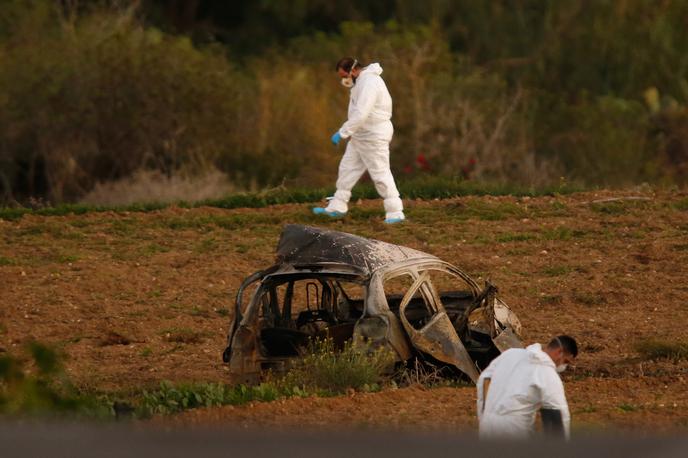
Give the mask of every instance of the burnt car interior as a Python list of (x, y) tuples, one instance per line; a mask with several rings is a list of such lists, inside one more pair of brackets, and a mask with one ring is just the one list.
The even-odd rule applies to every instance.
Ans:
[(335, 347), (341, 348), (347, 340), (352, 339), (355, 322), (362, 316), (364, 300), (362, 296), (352, 295), (352, 291), (362, 290), (363, 285), (354, 283), (350, 280), (328, 276), (314, 276), (309, 278), (276, 278), (263, 283), (260, 314), (260, 341), (264, 356), (273, 357), (282, 357), (297, 356), (303, 347), (308, 344), (309, 338), (328, 337), (333, 339)]
[[(364, 313), (365, 283), (330, 275), (292, 276), (286, 278), (278, 276), (264, 281), (260, 291), (260, 311), (259, 320), (261, 352), (265, 357), (293, 357), (302, 353), (312, 338), (332, 338), (335, 348), (341, 348), (353, 335), (355, 323)], [(470, 290), (439, 291), (439, 299), (471, 357), (482, 370), (499, 352), (488, 334), (471, 328), (468, 323), (468, 317), (483, 301), (484, 297), (476, 297)], [(414, 328), (421, 329), (438, 311), (421, 291), (417, 289), (404, 310), (405, 317)], [(390, 310), (398, 317), (404, 294), (397, 293), (386, 296)], [(432, 358), (425, 354), (425, 361), (439, 364)]]

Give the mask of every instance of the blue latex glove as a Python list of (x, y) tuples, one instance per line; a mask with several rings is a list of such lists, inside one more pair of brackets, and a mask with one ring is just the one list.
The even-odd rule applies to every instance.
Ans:
[(338, 145), (341, 140), (341, 136), (339, 132), (339, 131), (332, 135), (331, 140), (334, 145)]

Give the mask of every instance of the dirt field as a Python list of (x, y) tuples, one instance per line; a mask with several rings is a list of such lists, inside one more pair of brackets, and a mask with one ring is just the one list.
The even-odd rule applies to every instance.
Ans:
[[(500, 295), (522, 319), (526, 342), (542, 341), (556, 333), (571, 333), (582, 343), (578, 366), (564, 377), (576, 429), (629, 429), (642, 432), (688, 430), (688, 363), (682, 362), (643, 360), (633, 347), (638, 341), (653, 337), (668, 342), (688, 341), (688, 194), (632, 190), (620, 192), (610, 191), (540, 198), (477, 197), (407, 202), (409, 222), (394, 227), (382, 224), (381, 201), (358, 202), (344, 221), (322, 221), (311, 215), (309, 205), (289, 205), (253, 210), (186, 209), (174, 208), (152, 213), (93, 213), (79, 216), (49, 217), (26, 216), (16, 221), (0, 221), (0, 351), (20, 354), (23, 343), (33, 339), (54, 345), (65, 353), (69, 377), (86, 390), (127, 392), (156, 385), (161, 381), (226, 381), (229, 373), (221, 361), (236, 288), (246, 275), (273, 263), (275, 246), (283, 223), (317, 224), (427, 251), (459, 266), (480, 282), (489, 277), (500, 289)], [(296, 399), (243, 406), (193, 411), (158, 421), (187, 424), (225, 423), (244, 426), (339, 428), (378, 427), (433, 430), (475, 427), (473, 388), (405, 389), (324, 399)]]

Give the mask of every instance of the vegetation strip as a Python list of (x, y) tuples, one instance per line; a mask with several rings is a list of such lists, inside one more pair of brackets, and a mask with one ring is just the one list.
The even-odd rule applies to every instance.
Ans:
[[(272, 205), (296, 203), (311, 203), (321, 201), (324, 197), (333, 193), (332, 189), (317, 188), (307, 189), (295, 189), (277, 188), (272, 190), (232, 194), (224, 198), (189, 202), (180, 201), (173, 204), (156, 202), (142, 203), (124, 206), (98, 206), (83, 204), (65, 204), (40, 208), (10, 207), (0, 208), (0, 219), (15, 220), (25, 215), (58, 216), (112, 211), (117, 212), (149, 212), (159, 210), (174, 205), (184, 208), (210, 207), (226, 209), (247, 208), (264, 208)], [(568, 194), (583, 191), (582, 188), (567, 184), (563, 184), (556, 187), (528, 188), (511, 185), (481, 183), (444, 178), (434, 178), (426, 180), (417, 180), (399, 183), (399, 187), (403, 199), (421, 199), (426, 200), (468, 196), (502, 196), (506, 195), (535, 197), (545, 195)], [(369, 199), (378, 197), (374, 187), (369, 183), (355, 188), (352, 199)]]

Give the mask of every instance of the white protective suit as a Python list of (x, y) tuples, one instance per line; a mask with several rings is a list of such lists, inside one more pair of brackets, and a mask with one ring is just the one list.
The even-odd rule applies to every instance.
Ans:
[(339, 166), (338, 177), (336, 185), (337, 190), (327, 207), (327, 211), (331, 211), (343, 213), (347, 212), (352, 188), (367, 169), (379, 195), (383, 198), (387, 219), (404, 218), (402, 202), (390, 169), (389, 154), (389, 144), (393, 135), (393, 127), (391, 122), (392, 110), (392, 99), (381, 76), (382, 68), (377, 62), (364, 67), (350, 91), (350, 101), (348, 109), (348, 119), (338, 131), (343, 139), (350, 138)]
[[(509, 349), (496, 358), (480, 375), (477, 385), (478, 392), (477, 407), (480, 438), (527, 438), (533, 435), (537, 411), (543, 408), (560, 410), (566, 439), (570, 434), (570, 415), (563, 385), (552, 359), (542, 349), (540, 343), (529, 345), (526, 349)], [(483, 394), (484, 380), (490, 379), (486, 400)]]

